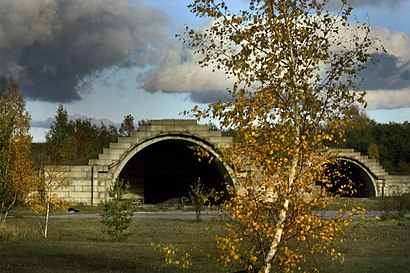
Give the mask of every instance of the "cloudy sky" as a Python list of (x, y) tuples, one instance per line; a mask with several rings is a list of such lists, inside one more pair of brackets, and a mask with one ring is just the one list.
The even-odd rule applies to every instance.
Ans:
[[(207, 20), (195, 18), (186, 7), (190, 0), (8, 0), (0, 0), (0, 75), (12, 75), (18, 80), (27, 102), (27, 109), (32, 117), (32, 132), (35, 141), (42, 141), (59, 104), (63, 104), (70, 114), (76, 117), (86, 117), (118, 124), (126, 114), (132, 114), (136, 120), (147, 119), (182, 118), (179, 113), (196, 105), (222, 98), (226, 95), (224, 91), (227, 84), (223, 76), (199, 68), (194, 61), (196, 57), (175, 38), (175, 33), (181, 33), (186, 25), (200, 27), (206, 24)], [(374, 35), (380, 37), (388, 53), (379, 54), (377, 62), (362, 73), (365, 80), (362, 87), (368, 92), (368, 115), (379, 122), (401, 122), (410, 120), (410, 31), (410, 0), (352, 0), (355, 16), (358, 20), (370, 23)], [(245, 0), (237, 0), (242, 5)]]

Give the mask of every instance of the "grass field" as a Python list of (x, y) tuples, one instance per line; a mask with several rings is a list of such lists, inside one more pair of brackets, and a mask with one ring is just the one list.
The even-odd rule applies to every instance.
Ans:
[[(32, 273), (43, 272), (68, 272), (72, 273), (93, 272), (139, 272), (143, 273), (164, 272), (233, 272), (234, 269), (220, 268), (214, 260), (217, 254), (211, 234), (221, 229), (221, 223), (209, 221), (142, 219), (134, 220), (131, 227), (131, 236), (124, 242), (111, 242), (101, 231), (101, 226), (98, 219), (52, 219), (50, 223), (49, 237), (45, 240), (38, 232), (36, 221), (32, 218), (9, 218), (6, 226), (0, 224), (0, 272), (28, 272)], [(321, 265), (321, 272), (373, 273), (382, 272), (409, 272), (410, 266), (410, 221), (377, 221), (369, 220), (355, 222), (350, 226), (347, 234), (348, 240), (339, 248), (345, 256), (344, 264), (334, 264), (323, 261)], [(161, 243), (166, 244), (172, 243), (191, 251), (193, 266), (187, 270), (164, 265), (164, 258), (155, 250), (155, 246)]]

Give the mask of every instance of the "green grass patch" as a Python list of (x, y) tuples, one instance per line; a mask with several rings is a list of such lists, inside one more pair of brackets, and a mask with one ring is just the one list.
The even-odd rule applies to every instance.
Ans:
[[(134, 220), (131, 226), (131, 234), (125, 242), (114, 242), (101, 232), (102, 227), (98, 219), (50, 219), (49, 237), (45, 239), (39, 234), (34, 233), (22, 238), (7, 236), (0, 236), (0, 254), (2, 258), (0, 265), (0, 272), (51, 272), (55, 273), (64, 272), (76, 273), (85, 272), (142, 272), (225, 272), (208, 255), (217, 255), (211, 233), (217, 231), (222, 225), (207, 221), (159, 220), (155, 219)], [(173, 266), (165, 266), (164, 259), (155, 249), (159, 244), (171, 244), (177, 245), (182, 249), (191, 251), (193, 266), (187, 270)], [(26, 226), (31, 224), (33, 229), (37, 228), (35, 220), (28, 218), (10, 218), (7, 224), (10, 228), (24, 224)]]
[[(9, 218), (6, 224), (0, 224), (0, 253), (2, 261), (0, 265), (0, 272), (51, 272), (55, 273), (64, 272), (76, 273), (91, 272), (119, 272), (123, 273), (132, 272), (146, 273), (159, 272), (199, 272), (204, 273), (233, 272), (233, 270), (220, 268), (216, 261), (218, 254), (212, 236), (222, 230), (222, 223), (217, 221), (171, 220), (153, 219), (134, 219), (130, 228), (131, 234), (125, 242), (114, 242), (102, 233), (102, 226), (97, 218), (82, 219), (76, 218), (64, 219), (54, 218), (50, 220), (49, 235), (47, 239), (42, 238), (34, 218)], [(326, 258), (320, 256), (318, 265), (323, 273), (343, 272), (352, 273), (407, 272), (410, 265), (410, 220), (401, 221), (385, 219), (385, 221), (379, 221), (371, 220), (354, 222), (349, 226), (345, 242), (338, 245), (338, 249), (344, 256), (344, 263), (331, 262)], [(160, 244), (166, 245), (172, 244), (190, 252), (193, 266), (187, 270), (173, 266), (164, 266), (164, 258), (155, 248)]]
[(327, 273), (340, 272), (356, 273), (401, 272), (408, 272), (410, 265), (410, 220), (405, 220), (399, 221), (395, 220), (385, 221), (357, 221), (350, 225), (346, 237), (346, 241), (338, 246), (339, 251), (344, 255), (344, 264), (335, 263), (321, 264), (321, 272)]

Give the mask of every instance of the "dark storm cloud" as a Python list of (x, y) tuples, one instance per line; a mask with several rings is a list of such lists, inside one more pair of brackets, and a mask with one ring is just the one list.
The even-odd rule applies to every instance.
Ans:
[(86, 92), (92, 88), (91, 81), (102, 72), (110, 68), (144, 66), (158, 63), (157, 55), (168, 42), (164, 29), (168, 19), (164, 13), (153, 9), (140, 7), (139, 1), (134, 1), (132, 5), (127, 0), (54, 0), (20, 1), (0, 0), (0, 57), (1, 61), (0, 74), (13, 76), (18, 80), (25, 95), (32, 99), (57, 102), (66, 102), (80, 99), (82, 93)]
[(212, 103), (218, 101), (227, 101), (228, 99), (228, 93), (220, 90), (218, 90), (214, 91), (196, 92), (191, 93), (189, 97), (193, 102), (202, 103)]
[[(372, 7), (391, 8), (395, 8), (399, 7), (403, 4), (405, 0), (348, 0), (348, 2), (353, 8), (368, 7)], [(330, 0), (327, 5), (329, 8), (334, 9), (338, 9), (340, 8), (342, 4), (341, 0)]]
[(362, 89), (367, 91), (374, 90), (393, 90), (410, 88), (410, 62), (401, 63), (397, 57), (392, 55), (386, 54), (378, 54), (375, 56), (376, 62), (374, 63), (368, 63), (367, 68), (360, 73), (364, 80), (362, 85)]

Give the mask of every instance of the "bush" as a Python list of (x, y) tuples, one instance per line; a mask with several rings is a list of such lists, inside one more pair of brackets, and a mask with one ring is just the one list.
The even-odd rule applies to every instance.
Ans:
[(213, 189), (209, 190), (202, 184), (200, 180), (195, 184), (194, 185), (190, 185), (190, 189), (189, 193), (191, 202), (195, 210), (196, 214), (196, 220), (200, 220), (201, 211), (202, 211), (204, 207), (207, 203), (210, 204), (211, 200), (211, 199), (215, 194), (215, 190)]
[(111, 187), (107, 189), (109, 195), (111, 199), (104, 202), (103, 207), (103, 211), (101, 214), (102, 217), (100, 221), (105, 227), (105, 231), (111, 239), (118, 241), (122, 241), (126, 239), (129, 234), (127, 231), (131, 223), (134, 211), (131, 200), (122, 199), (123, 195), (127, 193), (130, 187), (129, 183), (124, 183), (124, 181), (117, 179)]
[(387, 213), (383, 215), (380, 218), (381, 221), (404, 221), (408, 219), (405, 216), (398, 213)]
[(388, 197), (384, 197), (382, 200), (382, 209), (389, 214), (396, 214), (403, 217), (405, 215), (406, 211), (410, 211), (410, 193), (405, 193), (403, 194), (399, 194)]

